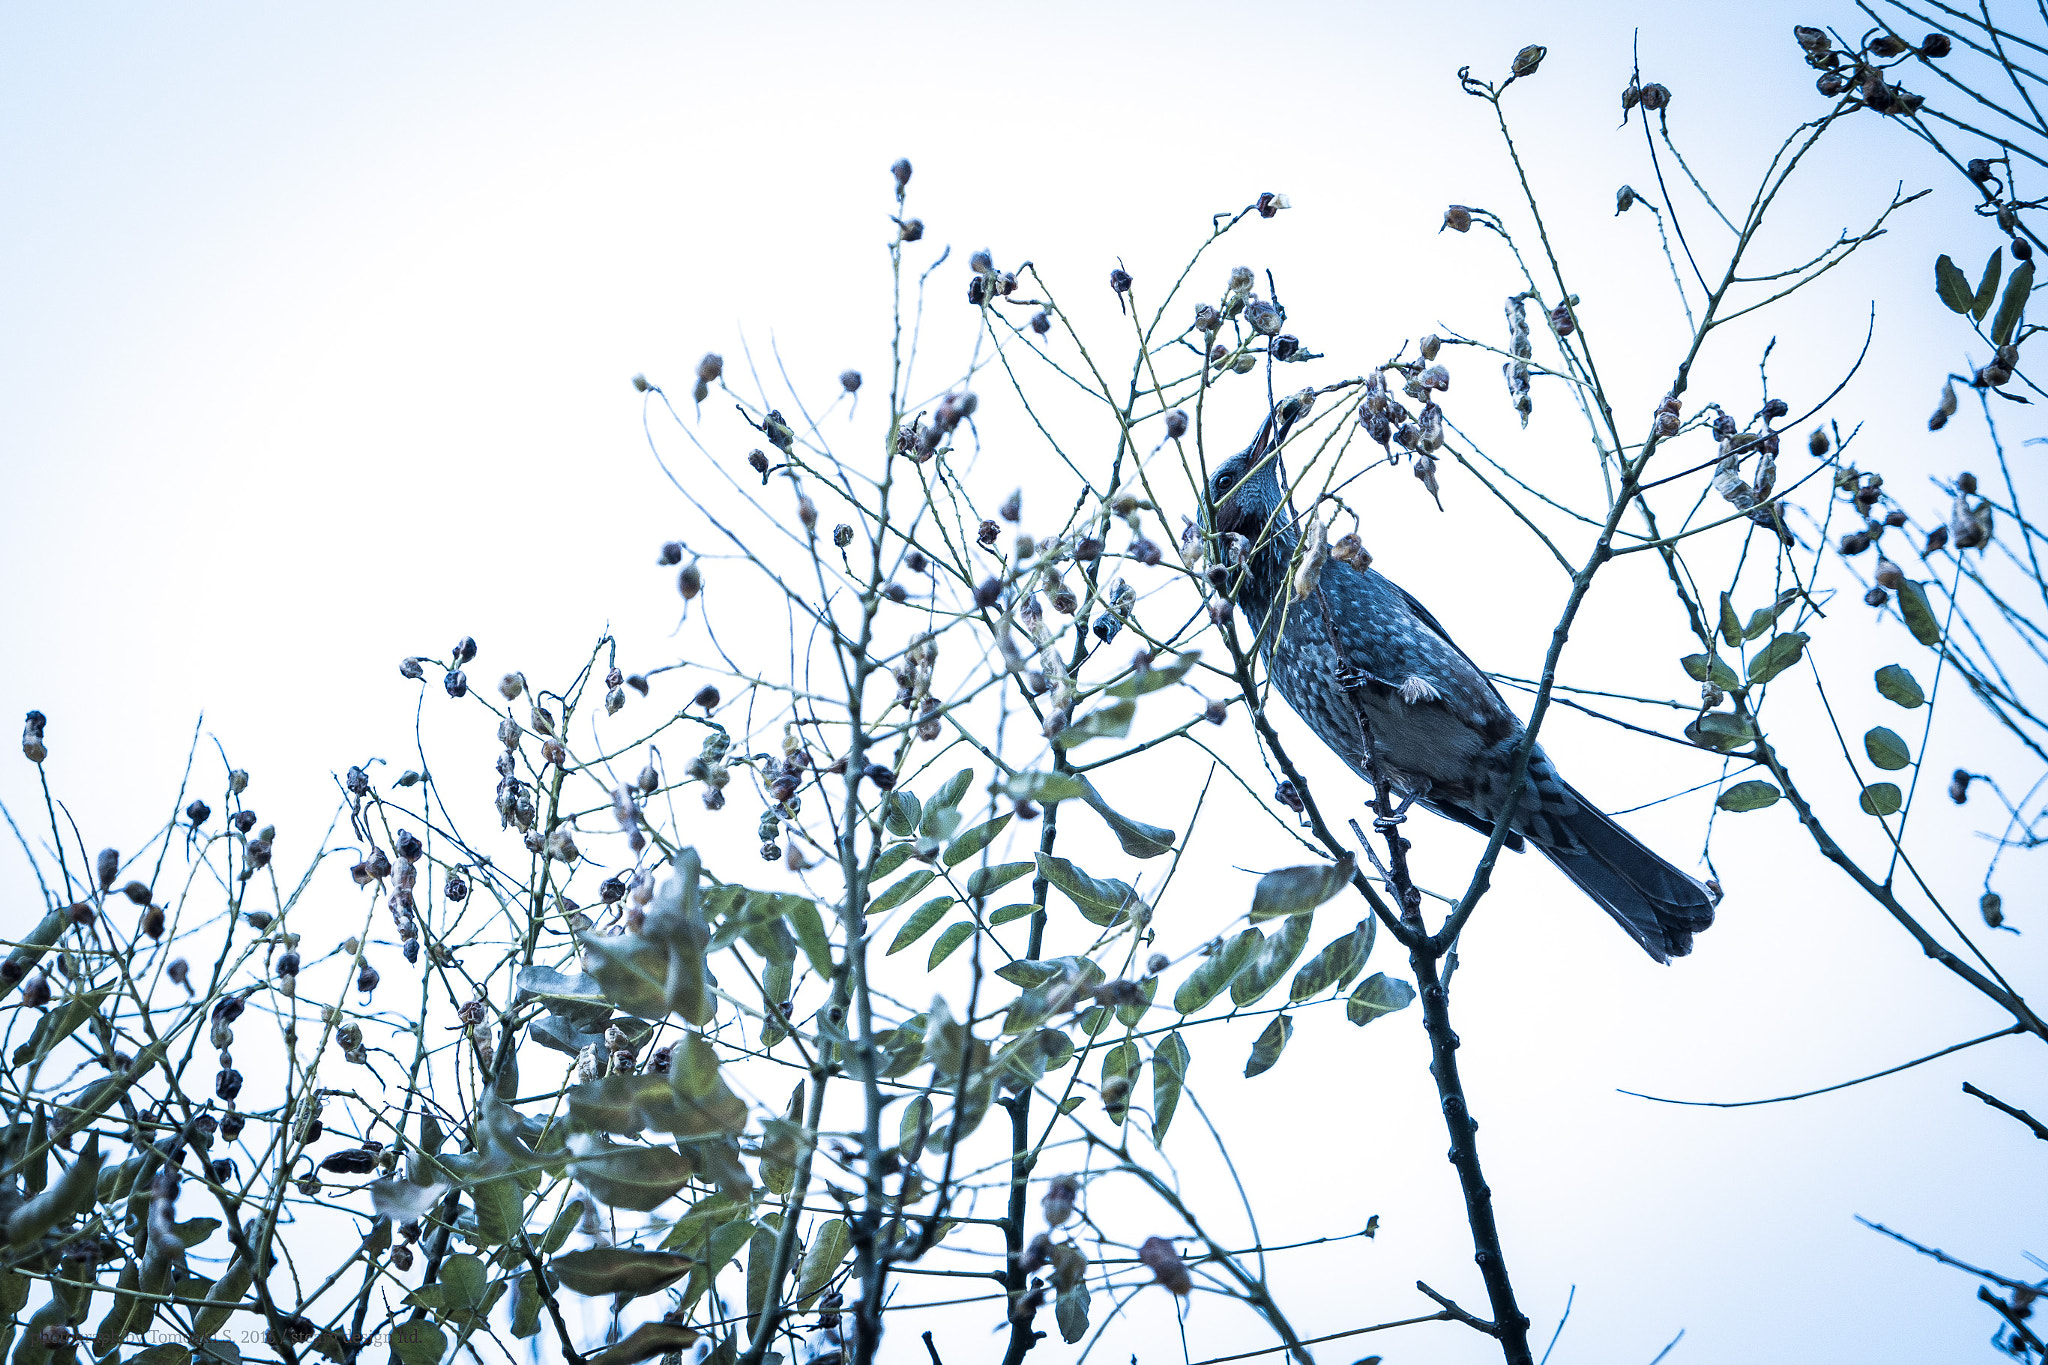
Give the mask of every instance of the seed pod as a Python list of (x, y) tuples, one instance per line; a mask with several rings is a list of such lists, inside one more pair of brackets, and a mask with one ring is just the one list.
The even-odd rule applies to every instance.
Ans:
[(1305, 805), (1292, 780), (1284, 779), (1275, 788), (1275, 799), (1298, 815), (1305, 810)]
[(408, 830), (401, 828), (394, 835), (394, 847), (399, 858), (407, 862), (416, 862), (423, 854), (423, 842)]
[(424, 670), (421, 661), (415, 657), (406, 657), (401, 662), (400, 670), (402, 676), (411, 680), (419, 680), (424, 676)]
[(1908, 49), (1908, 44), (1902, 39), (1890, 34), (1884, 34), (1872, 40), (1869, 45), (1869, 51), (1878, 57), (1887, 59), (1903, 55)]
[(1850, 87), (1850, 80), (1846, 74), (1836, 71), (1828, 71), (1816, 80), (1816, 89), (1824, 98), (1836, 98), (1844, 94)]
[(243, 1078), (240, 1072), (232, 1068), (223, 1068), (217, 1074), (214, 1089), (216, 1096), (224, 1101), (233, 1102), (242, 1090)]
[(1472, 222), (1471, 210), (1465, 206), (1454, 204), (1449, 206), (1445, 212), (1440, 230), (1446, 228), (1461, 233), (1469, 232)]
[(1624, 114), (1633, 109), (1640, 102), (1641, 92), (1640, 87), (1633, 82), (1621, 93), (1621, 103)]
[(864, 769), (864, 775), (880, 789), (884, 791), (892, 791), (897, 781), (897, 776), (893, 769), (881, 764), (873, 764)]
[(719, 704), (721, 697), (719, 690), (716, 686), (707, 684), (696, 693), (693, 699), (693, 703), (708, 712), (716, 708)]
[(1203, 718), (1209, 723), (1219, 726), (1225, 724), (1228, 716), (1227, 703), (1220, 700), (1212, 700), (1207, 703), (1204, 709)]
[(1816, 458), (1824, 458), (1830, 450), (1830, 440), (1826, 430), (1816, 427), (1810, 434), (1808, 443), (1810, 453)]
[(1048, 334), (1051, 329), (1051, 320), (1047, 311), (1041, 309), (1034, 314), (1030, 320), (1030, 329), (1036, 335), (1042, 337)]
[(995, 606), (1000, 599), (1002, 591), (1002, 583), (997, 577), (986, 578), (974, 591), (974, 605), (981, 610)]
[(1843, 534), (1839, 543), (1840, 552), (1847, 556), (1859, 555), (1870, 547), (1871, 541), (1868, 531), (1857, 531)]
[(700, 360), (695, 371), (696, 380), (706, 384), (716, 382), (722, 377), (723, 363), (722, 356), (715, 353), (707, 353)]
[(96, 860), (96, 869), (100, 890), (104, 892), (111, 890), (114, 879), (118, 873), (120, 860), (118, 851), (112, 848), (100, 850)]
[(1300, 351), (1300, 343), (1297, 337), (1286, 334), (1274, 337), (1268, 348), (1269, 353), (1276, 362), (1286, 362), (1294, 360)]
[(2009, 249), (2016, 260), (2025, 261), (2030, 260), (2033, 253), (2032, 245), (2025, 238), (2014, 238), (2009, 245)]
[(455, 663), (459, 665), (467, 664), (476, 657), (478, 647), (473, 638), (465, 636), (459, 639), (454, 646), (452, 652)]
[(467, 682), (465, 674), (459, 669), (454, 669), (447, 672), (444, 676), (444, 687), (449, 697), (459, 699), (467, 694)]
[(20, 988), (22, 1003), (32, 1008), (42, 1008), (47, 1006), (53, 994), (47, 971), (37, 971), (29, 977)]
[(185, 814), (189, 820), (195, 827), (205, 823), (212, 813), (210, 807), (202, 800), (196, 799), (185, 808)]
[(1002, 519), (1013, 524), (1019, 522), (1021, 515), (1021, 490), (1016, 490), (1003, 501), (998, 510)]
[(607, 691), (604, 702), (607, 716), (614, 715), (623, 708), (626, 700), (623, 688), (615, 686)]
[(1820, 28), (1809, 26), (1795, 26), (1793, 31), (1795, 40), (1801, 48), (1810, 53), (1826, 50), (1829, 46), (1828, 35)]
[(255, 824), (257, 817), (254, 811), (244, 810), (235, 815), (232, 822), (239, 833), (248, 834)]
[(680, 564), (683, 551), (683, 546), (679, 542), (671, 541), (663, 544), (658, 556), (658, 564), (662, 566), (672, 566)]
[(1161, 561), (1163, 556), (1159, 546), (1142, 536), (1133, 537), (1127, 552), (1128, 556), (1148, 566), (1157, 566)]
[(1132, 278), (1128, 272), (1119, 266), (1110, 272), (1109, 281), (1113, 292), (1119, 295), (1126, 293), (1130, 290), (1132, 283)]
[(1529, 45), (1520, 50), (1516, 55), (1511, 66), (1511, 78), (1520, 78), (1535, 74), (1546, 54), (1547, 49), (1540, 45)]
[(2005, 924), (2002, 912), (2002, 898), (1998, 893), (1987, 890), (1980, 897), (1980, 913), (1986, 925), (1994, 930)]
[(1631, 186), (1625, 184), (1617, 190), (1615, 215), (1618, 216), (1632, 207), (1638, 196)]
[(841, 523), (834, 526), (832, 534), (832, 541), (835, 547), (843, 550), (851, 544), (853, 537), (853, 529), (849, 524)]
[(1362, 571), (1369, 567), (1372, 561), (1371, 555), (1366, 551), (1358, 534), (1354, 532), (1340, 537), (1331, 547), (1331, 557), (1358, 570)]
[(1872, 587), (1865, 594), (1863, 599), (1867, 606), (1882, 608), (1889, 600), (1889, 594), (1884, 587)]
[(1660, 84), (1653, 83), (1641, 87), (1639, 97), (1640, 102), (1643, 108), (1650, 111), (1661, 111), (1668, 106), (1672, 97), (1668, 88)]
[(1973, 774), (1959, 767), (1953, 772), (1948, 790), (1949, 797), (1956, 804), (1961, 805), (1966, 803), (1970, 785), (1974, 778)]
[(1922, 57), (1930, 59), (1939, 59), (1947, 57), (1952, 51), (1951, 39), (1946, 35), (1939, 33), (1931, 33), (1924, 38), (1918, 50)]
[(1277, 335), (1284, 321), (1283, 316), (1277, 308), (1263, 300), (1254, 297), (1247, 302), (1244, 313), (1247, 322), (1257, 334), (1269, 337)]
[(1936, 410), (1929, 420), (1928, 429), (1933, 432), (1942, 429), (1957, 410), (1958, 402), (1952, 382), (1945, 384)]
[(1876, 582), (1883, 587), (1896, 590), (1901, 587), (1905, 578), (1899, 567), (1881, 554), (1873, 576)]
[(546, 848), (548, 856), (563, 863), (573, 863), (581, 856), (567, 826), (559, 826), (546, 837)]
[(1212, 335), (1220, 329), (1222, 317), (1214, 306), (1205, 302), (1197, 305), (1195, 313), (1195, 329), (1207, 335)]

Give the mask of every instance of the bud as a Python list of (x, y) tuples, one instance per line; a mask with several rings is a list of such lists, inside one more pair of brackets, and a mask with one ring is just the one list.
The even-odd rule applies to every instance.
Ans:
[(1540, 45), (1529, 45), (1520, 50), (1513, 60), (1511, 71), (1511, 79), (1535, 75), (1548, 50)]
[(1465, 206), (1453, 204), (1445, 212), (1440, 230), (1446, 228), (1461, 233), (1469, 232), (1472, 222), (1471, 210)]
[(1186, 1297), (1192, 1290), (1192, 1281), (1188, 1269), (1173, 1244), (1164, 1238), (1155, 1236), (1147, 1239), (1139, 1249), (1138, 1260), (1154, 1272), (1157, 1282), (1177, 1296)]

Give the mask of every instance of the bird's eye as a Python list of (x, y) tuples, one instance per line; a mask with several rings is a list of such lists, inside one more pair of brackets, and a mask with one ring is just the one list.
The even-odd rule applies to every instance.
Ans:
[(1218, 492), (1223, 492), (1228, 490), (1234, 481), (1232, 476), (1226, 473), (1217, 475), (1216, 485)]

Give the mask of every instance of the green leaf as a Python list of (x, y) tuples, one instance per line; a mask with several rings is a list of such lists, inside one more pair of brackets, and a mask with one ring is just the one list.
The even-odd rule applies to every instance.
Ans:
[(1761, 651), (1750, 659), (1747, 669), (1748, 680), (1753, 686), (1766, 683), (1800, 660), (1809, 637), (1797, 631), (1780, 633)]
[(618, 1145), (594, 1134), (577, 1134), (571, 1137), (569, 1171), (598, 1201), (606, 1206), (644, 1212), (651, 1211), (678, 1193), (694, 1174), (695, 1163), (672, 1146)]
[(1974, 293), (1966, 277), (1947, 254), (1941, 254), (1935, 264), (1935, 280), (1938, 298), (1957, 314), (1969, 314), (1974, 306)]
[(685, 1325), (660, 1321), (641, 1323), (622, 1340), (600, 1352), (585, 1358), (589, 1365), (637, 1365), (641, 1361), (683, 1350), (696, 1344), (701, 1334)]
[(998, 926), (1029, 917), (1039, 908), (1033, 903), (1025, 902), (1002, 907), (988, 914), (988, 923), (992, 926)]
[(472, 1242), (480, 1247), (499, 1247), (512, 1240), (522, 1225), (524, 1209), (524, 1194), (518, 1182), (508, 1174), (476, 1182), (469, 1190), (476, 1214), (476, 1232)]
[(1012, 814), (1006, 813), (974, 827), (952, 841), (944, 850), (941, 861), (950, 869), (977, 855), (995, 839), (1013, 818)]
[[(1141, 1066), (1137, 1045), (1128, 1039), (1107, 1049), (1104, 1054), (1100, 1077), (1104, 1086), (1113, 1079), (1132, 1080)], [(1112, 1105), (1105, 1100), (1105, 1109), (1112, 1121), (1121, 1124), (1128, 1112), (1128, 1095), (1125, 1103)]]
[(620, 1247), (600, 1247), (557, 1256), (551, 1263), (564, 1285), (576, 1293), (591, 1297), (620, 1294), (632, 1297), (657, 1292), (680, 1280), (695, 1263), (690, 1258), (672, 1253)]
[(1909, 630), (1920, 644), (1931, 646), (1936, 645), (1941, 640), (1941, 630), (1923, 590), (1918, 582), (1906, 579), (1896, 591), (1898, 607)]
[(1054, 1305), (1056, 1323), (1063, 1341), (1070, 1345), (1078, 1343), (1088, 1331), (1091, 1290), (1084, 1279), (1058, 1293)]
[(1389, 977), (1382, 973), (1376, 973), (1364, 980), (1346, 1001), (1347, 1018), (1354, 1024), (1362, 1027), (1382, 1015), (1401, 1010), (1415, 999), (1415, 988), (1405, 980)]
[(916, 832), (921, 813), (919, 798), (909, 790), (893, 790), (884, 797), (882, 809), (883, 823), (890, 833), (898, 837), (908, 837)]
[(905, 922), (892, 942), (885, 955), (892, 955), (911, 945), (937, 924), (956, 902), (952, 896), (942, 896), (928, 901), (912, 913)]
[(1879, 726), (1868, 730), (1864, 737), (1864, 745), (1870, 761), (1878, 768), (1889, 771), (1895, 771), (1906, 767), (1912, 762), (1909, 748), (1900, 736), (1888, 728)]
[(1002, 887), (1035, 870), (1036, 861), (1021, 861), (982, 867), (972, 871), (967, 878), (966, 887), (969, 894), (977, 898), (986, 897)]
[(1682, 657), (1681, 663), (1687, 674), (1696, 681), (1710, 682), (1726, 691), (1739, 686), (1739, 679), (1730, 666), (1716, 655), (1698, 653)]
[(876, 858), (870, 874), (871, 885), (884, 879), (903, 865), (915, 852), (915, 845), (911, 843), (901, 843), (885, 847)]
[(1129, 1027), (1136, 1027), (1142, 1020), (1156, 998), (1160, 980), (1155, 975), (1144, 979), (1138, 986), (1139, 1001), (1116, 1006), (1117, 1021)]
[(906, 1106), (900, 1122), (899, 1137), (899, 1149), (903, 1162), (913, 1165), (920, 1157), (931, 1130), (933, 1106), (930, 1096), (920, 1096)]
[(1058, 772), (1024, 771), (1007, 778), (1001, 786), (1005, 794), (1016, 800), (1032, 800), (1041, 805), (1051, 805), (1059, 801), (1081, 797), (1084, 790), (1083, 780), (1076, 776)]
[(612, 935), (586, 933), (578, 936), (589, 972), (602, 988), (605, 999), (616, 1009), (650, 1021), (664, 1019), (669, 1012), (667, 988), (670, 952), (666, 946), (638, 933)]
[(395, 1354), (402, 1365), (437, 1365), (448, 1350), (448, 1339), (440, 1329), (425, 1321), (409, 1322), (399, 1324), (391, 1330), (390, 1340)]
[(1264, 932), (1257, 928), (1249, 928), (1212, 951), (1181, 984), (1174, 995), (1174, 1007), (1182, 1016), (1195, 1013), (1219, 996), (1244, 968), (1251, 964), (1265, 942)]
[(443, 1303), (449, 1313), (474, 1313), (485, 1303), (489, 1287), (488, 1271), (482, 1260), (473, 1255), (458, 1254), (447, 1257), (442, 1264), (440, 1282), (444, 1288)]
[(1743, 627), (1732, 604), (1730, 594), (1724, 591), (1720, 595), (1720, 627), (1724, 643), (1731, 647), (1737, 647), (1742, 641)]
[(1787, 607), (1800, 600), (1802, 594), (1796, 589), (1787, 589), (1780, 593), (1772, 606), (1757, 609), (1752, 613), (1745, 628), (1743, 637), (1745, 641), (1757, 639), (1766, 634), (1777, 621)]
[(586, 1210), (586, 1202), (578, 1197), (568, 1201), (558, 1213), (540, 1242), (539, 1251), (544, 1255), (553, 1255), (565, 1244), (570, 1235), (580, 1223)]
[(1245, 1077), (1250, 1078), (1262, 1074), (1276, 1064), (1291, 1037), (1293, 1029), (1292, 1021), (1284, 1013), (1275, 1016), (1256, 1041), (1244, 1070)]
[(1758, 733), (1745, 718), (1730, 712), (1713, 711), (1706, 713), (1687, 726), (1684, 732), (1688, 740), (1699, 746), (1724, 753), (1731, 752), (1755, 740)]
[(1925, 702), (1925, 694), (1911, 673), (1902, 666), (1894, 664), (1879, 668), (1875, 674), (1876, 686), (1881, 695), (1902, 707), (1909, 709), (1916, 708)]
[(1083, 777), (1081, 794), (1083, 801), (1108, 824), (1124, 853), (1135, 858), (1148, 859), (1172, 850), (1176, 838), (1175, 831), (1145, 824), (1131, 819), (1114, 810), (1093, 786)]
[(1124, 699), (1098, 709), (1080, 718), (1054, 735), (1053, 743), (1064, 750), (1096, 738), (1107, 737), (1120, 737), (1128, 735), (1135, 716), (1135, 701)]
[(874, 896), (870, 903), (867, 912), (871, 917), (885, 914), (910, 900), (934, 880), (938, 873), (930, 869), (917, 869)]
[(2031, 291), (2035, 265), (2029, 260), (2024, 262), (2015, 270), (2008, 283), (1993, 323), (1991, 337), (1994, 344), (2001, 346), (2010, 343), (2021, 321)]
[(1881, 782), (1866, 786), (1860, 795), (1859, 804), (1866, 814), (1882, 817), (1898, 812), (1902, 804), (1902, 791), (1895, 783)]
[(1257, 884), (1249, 917), (1254, 923), (1282, 917), (1307, 914), (1335, 896), (1349, 884), (1354, 871), (1354, 862), (1348, 853), (1337, 862), (1286, 868), (1265, 874)]
[(834, 970), (829, 938), (817, 905), (807, 898), (791, 897), (787, 915), (792, 930), (813, 970), (821, 977), (830, 978)]
[(1780, 789), (1770, 782), (1752, 779), (1738, 783), (1722, 792), (1717, 798), (1716, 804), (1721, 810), (1738, 813), (1762, 809), (1776, 803), (1781, 797)]
[(1190, 1053), (1179, 1031), (1169, 1033), (1155, 1048), (1153, 1055), (1153, 1117), (1152, 1140), (1155, 1146), (1162, 1143), (1175, 1112), (1184, 1086)]
[(93, 1015), (113, 988), (109, 986), (90, 993), (76, 993), (69, 995), (55, 1008), (50, 1010), (39, 1019), (29, 1039), (14, 1050), (13, 1063), (19, 1069), (32, 1059), (46, 1056)]
[[(972, 781), (972, 770), (963, 768), (949, 777), (932, 796), (926, 806), (926, 815), (928, 820), (931, 811), (937, 809), (949, 809), (957, 807), (966, 794)], [(922, 832), (929, 833), (933, 831), (921, 825)]]
[(1108, 695), (1121, 698), (1134, 698), (1181, 681), (1198, 661), (1200, 651), (1192, 651), (1178, 656), (1162, 668), (1141, 667), (1130, 676), (1111, 685), (1107, 690)]
[(1263, 945), (1258, 955), (1231, 983), (1230, 992), (1233, 1003), (1240, 1008), (1254, 1004), (1271, 990), (1294, 964), (1305, 947), (1312, 927), (1313, 915), (1303, 914), (1289, 917)]
[(973, 935), (976, 926), (969, 921), (948, 926), (934, 942), (928, 961), (928, 969), (934, 969)]
[(1105, 927), (1123, 922), (1134, 910), (1142, 914), (1148, 912), (1144, 902), (1129, 884), (1117, 880), (1092, 878), (1066, 859), (1041, 853), (1035, 857), (1039, 871), (1049, 884), (1067, 896), (1090, 922)]
[(808, 1310), (813, 1302), (824, 1290), (851, 1249), (850, 1229), (844, 1219), (836, 1218), (827, 1221), (816, 1229), (802, 1260), (798, 1291), (799, 1307)]
[(1976, 321), (1981, 323), (1989, 312), (1997, 291), (2002, 269), (2002, 249), (1994, 248), (1974, 293), (1970, 312)]
[(1375, 942), (1377, 919), (1368, 913), (1351, 932), (1333, 941), (1295, 975), (1289, 991), (1289, 1003), (1298, 1003), (1334, 986), (1341, 991), (1361, 971)]

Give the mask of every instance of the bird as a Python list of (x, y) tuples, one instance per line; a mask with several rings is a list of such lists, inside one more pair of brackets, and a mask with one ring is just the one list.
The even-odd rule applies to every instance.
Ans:
[[(1302, 537), (1280, 480), (1278, 451), (1314, 395), (1291, 396), (1272, 409), (1251, 445), (1217, 465), (1208, 482), (1203, 519), (1220, 543), (1238, 545), (1236, 563), (1226, 563), (1220, 588), (1252, 629), (1270, 683), (1323, 743), (1366, 781), (1377, 771), (1403, 799), (1491, 837), (1509, 791), (1508, 780), (1525, 727), (1484, 673), (1416, 598), (1370, 566), (1328, 559), (1310, 590), (1294, 599)], [(1693, 936), (1711, 926), (1719, 894), (1658, 856), (1568, 784), (1540, 745), (1530, 753), (1522, 798), (1503, 843), (1517, 852), (1530, 842), (1661, 964), (1691, 952)]]

